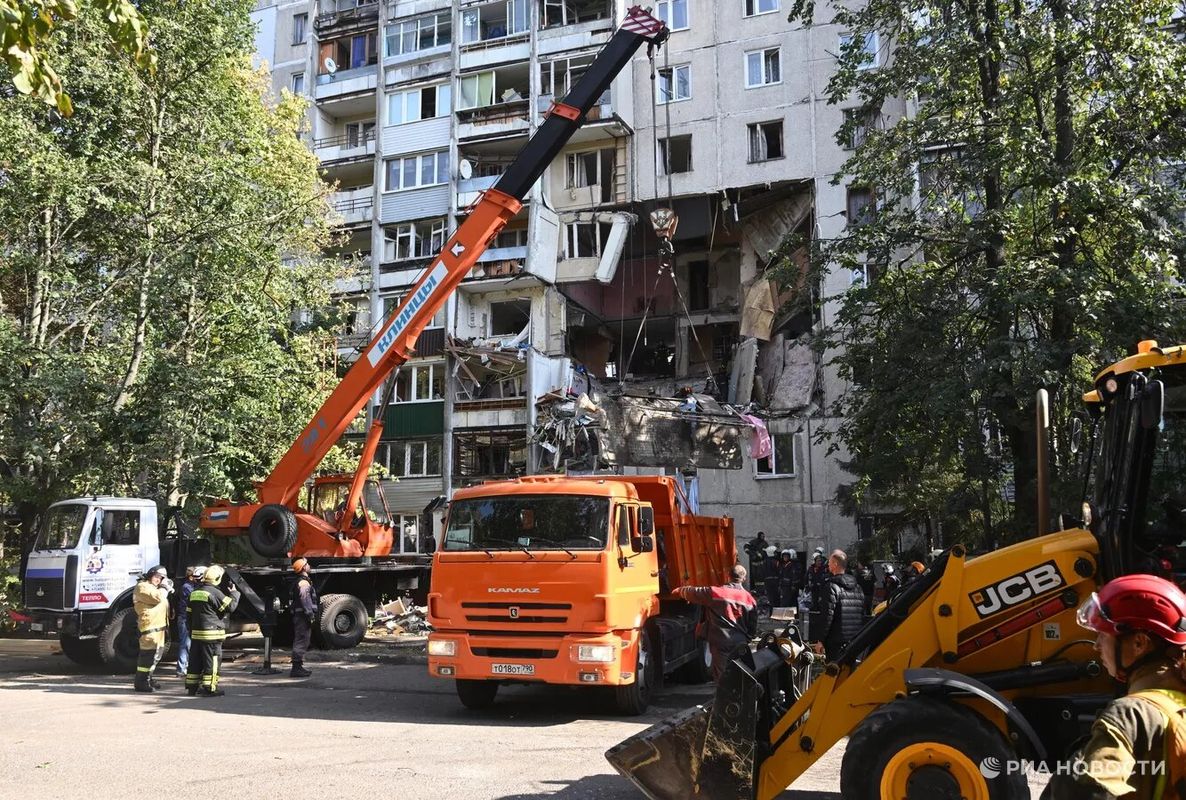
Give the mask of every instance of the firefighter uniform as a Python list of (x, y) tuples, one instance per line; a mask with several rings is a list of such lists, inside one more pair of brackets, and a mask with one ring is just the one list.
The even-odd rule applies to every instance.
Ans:
[(200, 693), (206, 696), (215, 696), (224, 693), (217, 687), (228, 618), (237, 607), (241, 593), (231, 584), (228, 593), (219, 588), (224, 572), (221, 567), (213, 566), (207, 569), (202, 585), (191, 592), (187, 608), (188, 621), (192, 643), (189, 664), (185, 681), (187, 692), (192, 695)]
[(134, 685), (137, 691), (151, 692), (159, 686), (153, 678), (154, 672), (165, 651), (169, 609), (168, 596), (173, 591), (172, 584), (168, 581), (163, 565), (148, 571), (137, 584), (133, 592), (133, 605), (137, 618), (139, 637), (139, 651)]

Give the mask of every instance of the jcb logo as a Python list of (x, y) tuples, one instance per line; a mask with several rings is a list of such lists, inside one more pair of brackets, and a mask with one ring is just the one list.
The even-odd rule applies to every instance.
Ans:
[(983, 618), (1005, 609), (1062, 587), (1066, 583), (1052, 560), (973, 592), (969, 596), (978, 615)]

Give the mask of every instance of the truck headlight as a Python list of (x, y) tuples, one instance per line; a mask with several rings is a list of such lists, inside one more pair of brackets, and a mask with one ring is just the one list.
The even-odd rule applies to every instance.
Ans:
[(612, 645), (577, 645), (577, 659), (579, 662), (612, 663), (617, 659), (617, 649)]
[(442, 656), (451, 657), (456, 655), (456, 641), (449, 639), (431, 639), (428, 643), (427, 651), (430, 656)]

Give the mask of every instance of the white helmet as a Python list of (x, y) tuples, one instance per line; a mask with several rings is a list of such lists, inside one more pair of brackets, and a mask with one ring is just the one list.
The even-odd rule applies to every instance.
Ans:
[(765, 548), (765, 552), (768, 557), (773, 557), (777, 554), (777, 550), (774, 545), (770, 545)]
[(791, 560), (797, 560), (797, 551), (793, 548), (788, 548), (783, 552), (788, 554)]
[(894, 574), (895, 570), (893, 564), (886, 563), (883, 568), (886, 575), (890, 575)]

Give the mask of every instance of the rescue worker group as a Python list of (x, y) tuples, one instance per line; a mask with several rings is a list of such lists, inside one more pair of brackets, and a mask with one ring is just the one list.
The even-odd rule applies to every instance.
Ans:
[[(237, 587), (229, 580), (223, 566), (190, 566), (180, 590), (178, 632), (177, 677), (183, 678), (186, 691), (191, 696), (215, 697), (226, 694), (219, 686), (223, 642), (226, 637), (227, 621), (238, 605), (241, 596)], [(134, 684), (135, 691), (150, 693), (162, 687), (154, 674), (166, 650), (170, 611), (169, 595), (176, 590), (163, 565), (157, 565), (148, 570), (137, 583), (133, 596), (139, 634), (139, 652)], [(293, 616), (294, 638), (290, 676), (296, 678), (310, 677), (311, 672), (304, 667), (304, 658), (309, 648), (318, 599), (310, 577), (310, 568), (306, 559), (297, 558), (292, 565), (298, 579), (293, 588)]]

